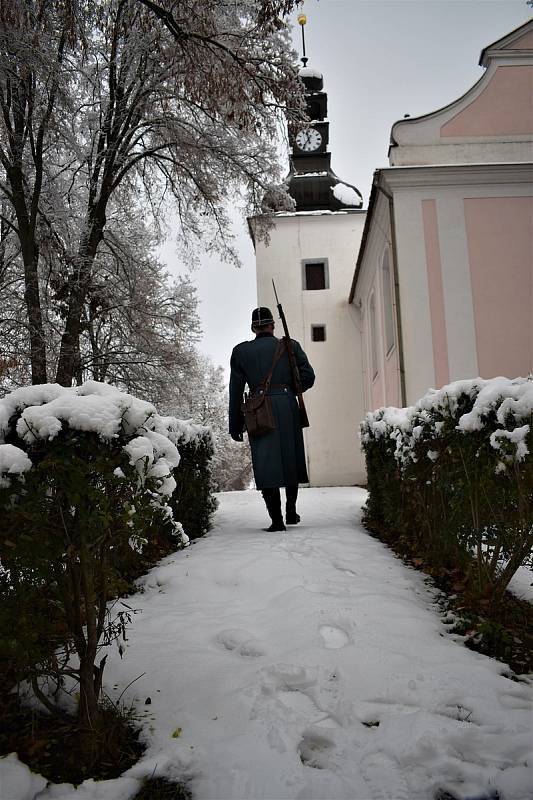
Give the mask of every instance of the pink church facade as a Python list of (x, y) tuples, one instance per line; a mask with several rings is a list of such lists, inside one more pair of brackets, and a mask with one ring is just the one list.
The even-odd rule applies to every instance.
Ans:
[(533, 368), (533, 20), (484, 49), (479, 63), (486, 69), (480, 80), (460, 98), (443, 108), (421, 117), (401, 120), (392, 127), (389, 167), (376, 171), (350, 298), (360, 318), (365, 409), (414, 403), (430, 387), (438, 387), (462, 378), (527, 375)]

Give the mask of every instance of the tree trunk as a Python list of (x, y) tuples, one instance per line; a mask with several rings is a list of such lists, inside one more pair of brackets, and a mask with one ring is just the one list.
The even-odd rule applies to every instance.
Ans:
[(78, 715), (78, 719), (81, 727), (90, 731), (94, 730), (97, 725), (99, 718), (98, 696), (95, 689), (94, 661), (96, 654), (88, 651), (80, 660), (80, 697)]
[(28, 263), (24, 263), (25, 285), (25, 291), (24, 296), (28, 318), (30, 344), (32, 383), (35, 384), (47, 383), (46, 349), (39, 290), (37, 265), (39, 256), (35, 252), (35, 257)]
[(39, 254), (39, 248), (35, 238), (35, 228), (29, 217), (25, 197), (22, 173), (19, 168), (14, 167), (7, 171), (13, 192), (13, 202), (17, 219), (24, 269), (25, 289), (24, 296), (27, 312), (30, 344), (32, 384), (47, 383), (46, 345), (43, 325), (38, 274)]
[(90, 265), (85, 264), (77, 270), (69, 281), (70, 286), (69, 290), (68, 313), (62, 337), (56, 377), (56, 382), (64, 386), (71, 386), (78, 370), (80, 357), (79, 350), (79, 342), (81, 331), (81, 320), (83, 308), (89, 285), (88, 278), (90, 270)]
[(84, 762), (90, 765), (99, 761), (101, 756), (100, 739), (101, 730), (100, 721), (100, 711), (98, 705), (98, 698), (95, 691), (94, 676), (94, 663), (88, 656), (80, 665), (80, 696), (78, 709), (79, 741), (84, 757)]
[(94, 577), (94, 559), (83, 541), (78, 551), (79, 557), (80, 585), (86, 629), (85, 640), (85, 646), (78, 653), (80, 661), (80, 697), (78, 711), (78, 720), (88, 747), (92, 747), (95, 743), (94, 735), (97, 729), (100, 716), (98, 704), (101, 681), (95, 671), (95, 663), (98, 645), (98, 634)]
[(78, 373), (80, 361), (80, 351), (79, 346), (82, 327), (82, 317), (84, 305), (90, 287), (92, 268), (100, 242), (103, 237), (103, 232), (106, 221), (105, 210), (107, 200), (102, 194), (99, 201), (88, 214), (87, 235), (82, 239), (74, 271), (69, 279), (68, 308), (68, 314), (62, 338), (56, 376), (56, 382), (64, 386), (71, 386)]

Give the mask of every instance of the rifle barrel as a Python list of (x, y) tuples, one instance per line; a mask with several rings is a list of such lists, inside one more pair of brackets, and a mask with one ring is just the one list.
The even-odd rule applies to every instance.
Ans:
[(299, 372), (294, 353), (286, 319), (283, 309), (278, 297), (274, 280), (272, 278), (272, 282), (278, 310), (279, 315), (282, 322), (285, 335), (287, 353), (292, 374), (296, 393), (298, 399), (300, 422), (302, 428), (309, 427), (309, 420), (307, 414), (303, 397), (303, 392)]

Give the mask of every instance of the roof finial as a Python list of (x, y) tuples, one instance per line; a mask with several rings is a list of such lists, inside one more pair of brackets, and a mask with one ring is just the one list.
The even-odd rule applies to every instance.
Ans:
[[(305, 41), (305, 27), (307, 20), (307, 16), (303, 13), (299, 13), (297, 18), (302, 30), (302, 45), (303, 55), (301, 59), (304, 67), (306, 66), (308, 59), (306, 56)], [(303, 6), (303, 0), (302, 1)]]

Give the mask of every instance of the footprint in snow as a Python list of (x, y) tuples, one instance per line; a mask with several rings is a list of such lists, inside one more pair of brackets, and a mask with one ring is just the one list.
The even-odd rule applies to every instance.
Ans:
[(259, 657), (264, 656), (266, 652), (260, 641), (249, 632), (242, 629), (229, 629), (220, 632), (216, 637), (216, 643), (228, 651), (234, 652), (243, 657)]
[(297, 689), (286, 689), (284, 690), (279, 690), (277, 696), (279, 703), (283, 706), (293, 715), (316, 727), (331, 729), (339, 728), (339, 723), (330, 714), (323, 710), (315, 703), (313, 699), (303, 692)]
[(345, 647), (350, 642), (350, 638), (346, 631), (337, 625), (329, 624), (327, 625), (323, 625), (319, 628), (319, 632), (324, 644), (324, 647), (328, 649), (339, 649)]
[(316, 769), (331, 769), (332, 765), (330, 759), (334, 746), (333, 741), (324, 735), (318, 734), (313, 731), (305, 731), (299, 744), (297, 749), (301, 761), (304, 766)]
[(333, 729), (352, 724), (355, 717), (353, 703), (346, 698), (340, 686), (337, 673), (323, 668), (284, 664), (276, 664), (263, 669), (260, 673), (260, 690), (252, 711), (252, 718), (267, 717), (277, 726), (286, 727), (286, 723), (317, 727), (323, 729)]
[(306, 693), (294, 688), (278, 689), (277, 699), (289, 710), (308, 719), (322, 715), (316, 704)]

